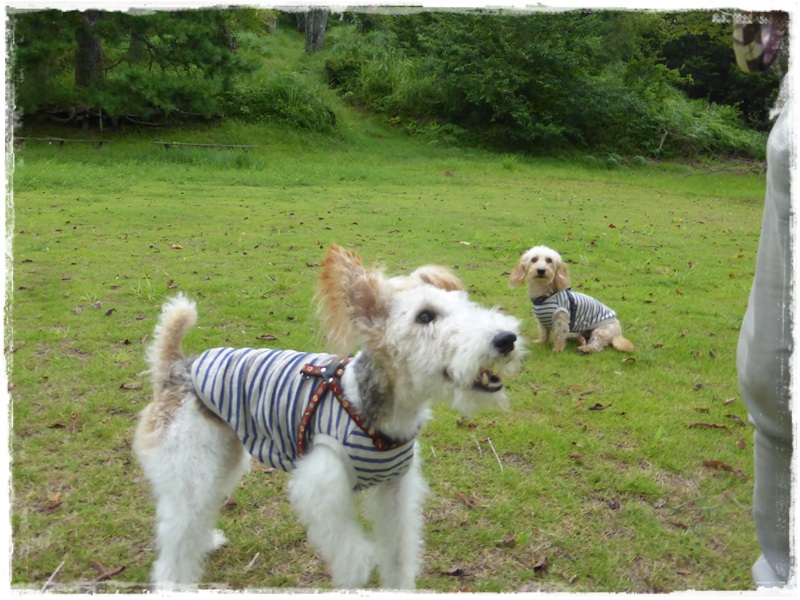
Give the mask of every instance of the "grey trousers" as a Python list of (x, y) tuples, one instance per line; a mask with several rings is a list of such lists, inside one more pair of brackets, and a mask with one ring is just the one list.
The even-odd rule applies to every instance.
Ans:
[(793, 348), (792, 323), (792, 245), (790, 223), (792, 216), (790, 170), (792, 150), (791, 99), (771, 130), (767, 146), (767, 187), (755, 276), (738, 342), (737, 365), (740, 391), (748, 409), (750, 421), (754, 428), (754, 474), (755, 478), (753, 515), (762, 555), (753, 566), (753, 576), (757, 586), (783, 586), (796, 574), (789, 539), (793, 534), (790, 514), (792, 477), (791, 466), (793, 447), (791, 401), (790, 361)]

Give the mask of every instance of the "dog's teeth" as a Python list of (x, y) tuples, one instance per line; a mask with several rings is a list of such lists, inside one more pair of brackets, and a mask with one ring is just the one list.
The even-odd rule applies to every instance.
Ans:
[(475, 380), (474, 387), (489, 392), (495, 392), (500, 390), (503, 386), (501, 378), (496, 375), (491, 371), (487, 369), (483, 369)]

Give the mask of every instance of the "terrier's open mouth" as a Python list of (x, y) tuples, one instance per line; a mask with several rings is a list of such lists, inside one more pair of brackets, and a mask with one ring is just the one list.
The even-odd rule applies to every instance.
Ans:
[(499, 391), (503, 388), (503, 382), (501, 378), (489, 369), (483, 369), (473, 384), (473, 388), (492, 393)]
[[(499, 391), (504, 387), (503, 379), (488, 368), (483, 368), (472, 384), (472, 389), (490, 393), (494, 393)], [(454, 381), (447, 369), (446, 368), (443, 374), (446, 379), (452, 382)]]

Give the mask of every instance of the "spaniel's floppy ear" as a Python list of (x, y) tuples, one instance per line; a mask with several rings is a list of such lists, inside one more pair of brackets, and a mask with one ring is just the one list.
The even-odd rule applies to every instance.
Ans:
[(525, 254), (518, 261), (513, 270), (509, 278), (509, 286), (513, 288), (520, 284), (524, 279), (527, 273), (529, 263)]
[(556, 290), (561, 290), (569, 288), (570, 284), (570, 278), (568, 269), (565, 262), (561, 259), (555, 261), (555, 273), (553, 281), (553, 284)]
[(351, 353), (359, 344), (367, 342), (383, 322), (387, 313), (386, 299), (382, 291), (383, 276), (375, 270), (365, 268), (358, 254), (333, 243), (328, 249), (322, 261), (322, 268), (317, 293), (318, 313), (329, 343), (334, 351), (343, 354)]

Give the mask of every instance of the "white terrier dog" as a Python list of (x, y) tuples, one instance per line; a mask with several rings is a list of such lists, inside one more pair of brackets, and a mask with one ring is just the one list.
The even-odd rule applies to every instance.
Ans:
[[(415, 439), (428, 417), (430, 402), (447, 401), (464, 414), (485, 406), (506, 404), (503, 380), (491, 370), (514, 372), (523, 355), (517, 319), (470, 302), (457, 277), (442, 267), (426, 266), (405, 277), (386, 278), (377, 270), (364, 268), (358, 255), (333, 244), (323, 260), (318, 296), (321, 321), (338, 355), (269, 350), (218, 348), (189, 359), (182, 355), (181, 340), (197, 320), (195, 304), (180, 295), (165, 304), (147, 355), (155, 398), (143, 412), (133, 446), (156, 498), (158, 555), (152, 575), (156, 589), (193, 589), (201, 580), (205, 558), (227, 540), (214, 528), (221, 504), (248, 470), (251, 457), (291, 473), (288, 488), (291, 505), (308, 532), (308, 539), (330, 567), (334, 587), (363, 588), (377, 565), (382, 588), (412, 590), (421, 567), (423, 522), (422, 505), (426, 489)], [(364, 507), (374, 527), (371, 537), (361, 528), (354, 502), (356, 491), (369, 488)], [(359, 347), (354, 357), (342, 358)]]
[(539, 325), (540, 335), (537, 343), (546, 345), (553, 335), (553, 350), (558, 353), (565, 349), (567, 340), (571, 338), (577, 339), (579, 343), (577, 351), (583, 354), (601, 351), (606, 346), (611, 345), (619, 351), (632, 352), (634, 348), (633, 344), (622, 336), (620, 323), (615, 312), (594, 298), (571, 289), (568, 268), (559, 253), (545, 246), (536, 246), (528, 250), (520, 257), (509, 278), (509, 285), (514, 288), (523, 281), (527, 282), (528, 295), (533, 305), (533, 313)]

